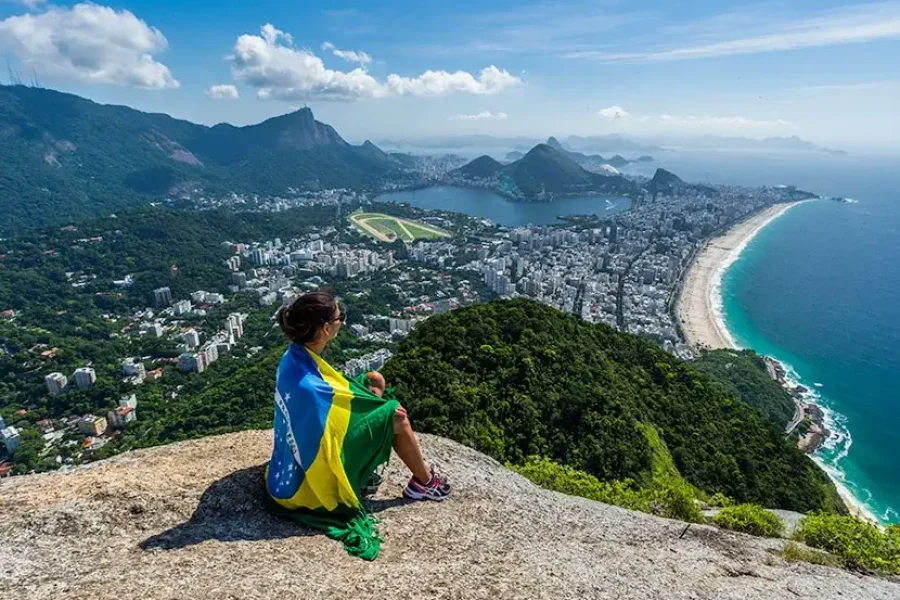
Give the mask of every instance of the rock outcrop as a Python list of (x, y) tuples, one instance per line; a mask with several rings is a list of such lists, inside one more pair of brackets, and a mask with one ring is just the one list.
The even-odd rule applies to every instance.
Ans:
[(543, 490), (477, 452), (441, 438), (422, 436), (427, 457), (441, 464), (455, 485), (455, 496), (445, 504), (406, 503), (398, 495), (406, 476), (395, 457), (372, 507), (381, 519), (385, 541), (380, 559), (371, 564), (347, 556), (340, 545), (322, 535), (267, 515), (263, 505), (262, 468), (270, 450), (271, 432), (256, 430), (134, 452), (70, 472), (13, 478), (0, 482), (0, 587), (7, 598), (141, 599), (354, 598), (358, 600), (393, 598), (573, 598), (648, 599), (652, 598), (741, 599), (900, 599), (900, 583), (807, 564), (786, 563), (777, 554), (784, 541), (759, 539), (703, 526), (675, 522)]

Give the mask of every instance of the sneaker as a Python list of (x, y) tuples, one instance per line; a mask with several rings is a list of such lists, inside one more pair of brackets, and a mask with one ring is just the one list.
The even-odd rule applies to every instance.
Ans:
[(442, 501), (449, 497), (451, 492), (451, 487), (448, 481), (443, 477), (437, 473), (432, 465), (431, 472), (431, 479), (426, 483), (421, 483), (413, 476), (403, 491), (403, 495), (408, 498), (415, 500), (423, 500)]

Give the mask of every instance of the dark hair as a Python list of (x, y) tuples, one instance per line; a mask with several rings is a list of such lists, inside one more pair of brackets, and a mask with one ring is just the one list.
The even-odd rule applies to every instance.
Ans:
[(327, 291), (316, 291), (299, 296), (288, 306), (282, 307), (277, 314), (278, 324), (287, 337), (298, 344), (305, 344), (314, 340), (322, 326), (333, 320), (336, 302), (332, 294)]

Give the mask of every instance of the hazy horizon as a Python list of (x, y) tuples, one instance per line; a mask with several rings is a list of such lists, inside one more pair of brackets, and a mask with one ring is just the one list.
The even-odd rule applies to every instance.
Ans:
[(426, 6), (399, 0), (341, 5), (313, 2), (299, 8), (272, 2), (246, 4), (233, 0), (185, 5), (168, 1), (128, 0), (112, 5), (46, 0), (0, 0), (0, 53), (12, 72), (1, 77), (6, 84), (14, 77), (110, 104), (119, 104), (210, 125), (223, 122), (244, 126), (309, 105), (319, 120), (331, 124), (348, 140), (483, 134), (500, 137), (523, 136), (538, 138), (619, 134), (629, 137), (691, 137), (712, 135), (754, 138), (798, 136), (823, 147), (871, 152), (900, 152), (900, 80), (895, 57), (900, 56), (900, 1), (872, 3), (803, 0), (786, 6), (765, 2), (731, 2), (676, 6), (656, 1), (639, 9), (596, 1), (517, 3), (501, 0), (488, 6), (466, 0), (451, 6)]

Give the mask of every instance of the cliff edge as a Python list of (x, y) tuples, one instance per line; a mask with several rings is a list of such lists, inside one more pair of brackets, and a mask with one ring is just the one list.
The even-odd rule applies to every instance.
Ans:
[(440, 463), (455, 485), (455, 496), (446, 503), (406, 503), (398, 496), (405, 479), (398, 459), (393, 460), (374, 504), (385, 540), (381, 557), (372, 564), (347, 556), (338, 542), (266, 514), (263, 503), (262, 469), (270, 451), (271, 431), (250, 431), (133, 452), (70, 472), (18, 477), (0, 482), (0, 586), (10, 598), (158, 599), (381, 598), (625, 598), (767, 599), (895, 599), (900, 597), (900, 584), (820, 566), (786, 562), (775, 554), (784, 543), (692, 525), (683, 536), (684, 524), (543, 490), (478, 452), (441, 438), (422, 436), (427, 458)]

